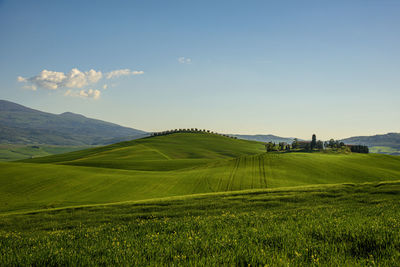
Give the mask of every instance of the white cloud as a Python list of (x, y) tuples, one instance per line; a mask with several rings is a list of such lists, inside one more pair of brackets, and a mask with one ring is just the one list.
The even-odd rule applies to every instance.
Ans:
[(132, 74), (135, 75), (140, 75), (144, 74), (144, 71), (132, 71)]
[(17, 79), (18, 82), (26, 82), (26, 78), (22, 77), (23, 76), (18, 76)]
[(90, 90), (80, 90), (79, 94), (80, 94), (81, 97), (91, 98), (96, 99), (100, 98), (101, 92), (98, 90), (88, 89)]
[(75, 68), (74, 67), (67, 75), (64, 86), (68, 88), (81, 88), (89, 84), (93, 84), (98, 82), (102, 77), (102, 72), (100, 71), (96, 71), (92, 69), (84, 73)]
[[(103, 76), (107, 79), (117, 78), (121, 76), (132, 75), (140, 75), (144, 74), (144, 71), (136, 70), (132, 71), (129, 69), (124, 69), (116, 70), (103, 74), (102, 72), (91, 69), (88, 71), (83, 72), (76, 68), (72, 68), (70, 72), (67, 73), (52, 71), (44, 69), (38, 75), (28, 78), (20, 76), (16, 77), (18, 82), (24, 83), (22, 88), (35, 91), (39, 88), (43, 88), (51, 90), (56, 90), (62, 88), (66, 88), (64, 95), (69, 96), (98, 99), (102, 93), (98, 90), (92, 89), (84, 89), (84, 88), (96, 83), (101, 80)], [(102, 86), (103, 90), (108, 89), (109, 85), (105, 84)], [(74, 88), (81, 89), (83, 90), (70, 90)], [(115, 87), (115, 84), (111, 84), (110, 87)]]
[(67, 74), (65, 79), (63, 82), (64, 87), (71, 88), (81, 88), (87, 85), (88, 84), (88, 80), (85, 74), (85, 73), (82, 72), (75, 68), (74, 68)]
[(40, 74), (30, 78), (26, 79), (28, 81), (34, 85), (40, 87), (53, 90), (57, 89), (64, 82), (66, 78), (66, 75), (62, 72), (58, 72), (52, 71), (44, 70), (40, 72)]
[(37, 90), (37, 86), (33, 85), (26, 85), (21, 88), (25, 89), (35, 91)]
[(130, 75), (131, 73), (130, 69), (122, 69), (118, 70), (115, 70), (107, 73), (106, 76), (107, 79), (110, 79), (122, 76)]
[(191, 64), (192, 61), (191, 58), (181, 57), (179, 57), (178, 60), (179, 63), (184, 64)]
[(96, 100), (100, 98), (101, 92), (101, 91), (93, 89), (83, 90), (76, 91), (70, 89), (65, 92), (64, 96), (78, 97), (85, 98), (91, 98)]
[(108, 79), (117, 78), (121, 76), (134, 75), (139, 75), (144, 74), (144, 71), (132, 71), (129, 69), (118, 69), (120, 70), (116, 70), (106, 73), (106, 78)]
[(96, 71), (92, 69), (87, 72), (86, 73), (87, 78), (90, 84), (91, 83), (97, 83), (103, 76), (102, 72), (100, 71)]
[(43, 70), (37, 75), (29, 78), (25, 78), (20, 76), (17, 79), (18, 82), (30, 83), (33, 86), (54, 90), (62, 87), (71, 88), (82, 88), (89, 84), (93, 84), (97, 82), (101, 79), (103, 75), (101, 71), (96, 71), (92, 69), (86, 72), (82, 72), (76, 68), (73, 68), (69, 73), (65, 74), (62, 72), (51, 71), (47, 70)]

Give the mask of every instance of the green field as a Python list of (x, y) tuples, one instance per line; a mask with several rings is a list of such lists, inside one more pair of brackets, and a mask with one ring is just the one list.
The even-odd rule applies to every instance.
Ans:
[(400, 155), (400, 149), (392, 147), (386, 146), (374, 146), (370, 147), (370, 152), (373, 153), (391, 154), (392, 155)]
[(335, 185), (258, 190), (191, 196), (124, 204), (73, 208), (16, 215), (0, 216), (0, 265), (58, 266), (117, 265), (153, 266), (168, 265), (187, 266), (191, 265), (212, 266), (230, 265), (253, 266), (318, 266), (397, 266), (400, 260), (400, 198), (400, 180), (399, 182)]
[(95, 204), (146, 199), (202, 193), (262, 188), (275, 188), (285, 186), (297, 186), (315, 184), (356, 183), (395, 180), (400, 179), (400, 157), (376, 154), (271, 153), (264, 153), (262, 143), (233, 139), (217, 135), (205, 134), (184, 133), (148, 138), (80, 151), (9, 163), (0, 163), (0, 212), (9, 212), (91, 204)]
[(12, 161), (31, 158), (37, 157), (41, 157), (56, 154), (65, 153), (78, 150), (80, 150), (90, 147), (88, 146), (65, 146), (43, 145), (27, 145), (5, 144), (0, 144), (0, 161)]
[(400, 212), (398, 208), (400, 188), (400, 157), (380, 154), (275, 152), (265, 153), (263, 143), (235, 139), (207, 133), (176, 133), (168, 135), (146, 138), (69, 153), (0, 164), (0, 265), (85, 265), (89, 264), (126, 265), (195, 264), (206, 265), (239, 264), (307, 265), (311, 264), (334, 265), (373, 265), (378, 262), (384, 265), (392, 265), (400, 260)]

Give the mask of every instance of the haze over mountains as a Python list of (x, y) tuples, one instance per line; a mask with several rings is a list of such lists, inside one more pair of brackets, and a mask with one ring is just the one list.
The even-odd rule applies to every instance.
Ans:
[(385, 134), (370, 136), (357, 136), (344, 139), (342, 141), (348, 144), (362, 145), (373, 146), (387, 146), (392, 147), (398, 149), (400, 149), (400, 133), (389, 133)]
[(25, 144), (75, 145), (94, 145), (107, 144), (125, 140), (124, 138), (134, 139), (140, 137), (147, 136), (146, 132), (139, 130), (120, 126), (116, 124), (94, 119), (88, 118), (82, 115), (66, 112), (58, 115), (44, 112), (33, 109), (8, 101), (0, 100), (0, 143)]

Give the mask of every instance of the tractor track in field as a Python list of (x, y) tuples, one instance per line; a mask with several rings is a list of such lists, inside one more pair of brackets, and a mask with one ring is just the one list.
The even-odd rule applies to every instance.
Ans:
[(251, 186), (252, 190), (254, 187), (254, 180), (256, 179), (255, 175), (256, 177), (256, 164), (254, 159), (256, 158), (254, 157), (252, 157), (251, 164), (251, 176), (252, 174)]
[[(244, 180), (243, 179), (245, 178), (241, 177), (239, 183), (239, 189), (243, 189), (243, 184)], [(241, 163), (246, 167), (246, 166), (248, 159), (249, 158), (245, 157), (243, 159), (244, 162)]]
[(215, 192), (223, 190), (222, 189), (224, 177), (226, 175), (220, 174), (220, 176), (218, 180), (218, 184), (217, 184)]
[(240, 160), (242, 159), (238, 158), (234, 160), (236, 161), (235, 162), (228, 179), (228, 182), (226, 187), (226, 191), (228, 191), (232, 189), (233, 181), (240, 164)]
[[(266, 173), (266, 177), (273, 178), (273, 174), (272, 161), (274, 159), (278, 159), (279, 157), (280, 156), (274, 153), (269, 153), (271, 154), (267, 154), (264, 158), (264, 165), (263, 163), (264, 172)], [(267, 186), (267, 180), (266, 178), (265, 182), (266, 188)], [(265, 170), (265, 165), (267, 165), (267, 167)]]
[(263, 184), (263, 176), (261, 170), (261, 157), (259, 154), (255, 159), (256, 164), (258, 164), (258, 169), (257, 167), (258, 171), (259, 185), (261, 188)]
[[(217, 186), (217, 190), (214, 190), (211, 183), (210, 182), (208, 173), (207, 172), (204, 176), (204, 179), (206, 184), (210, 191), (211, 192), (215, 192), (217, 191), (219, 187), (218, 188)], [(207, 166), (207, 171), (211, 170), (210, 169), (210, 166)], [(219, 179), (219, 183), (221, 182), (221, 179)], [(219, 186), (219, 184), (217, 185)]]
[(260, 157), (260, 162), (262, 159), (261, 166), (261, 170), (264, 182), (265, 187), (267, 188), (268, 186), (266, 173), (265, 168), (265, 159), (264, 157)]

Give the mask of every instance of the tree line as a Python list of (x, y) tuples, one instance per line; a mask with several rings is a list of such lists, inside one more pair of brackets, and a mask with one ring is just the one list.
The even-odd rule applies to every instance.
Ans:
[(325, 147), (328, 147), (333, 149), (336, 148), (340, 148), (347, 147), (349, 148), (351, 152), (360, 153), (369, 153), (369, 149), (368, 146), (364, 145), (347, 145), (343, 142), (339, 142), (338, 140), (330, 139), (330, 140), (325, 142)]
[(317, 139), (314, 133), (311, 141), (299, 141), (296, 137), (290, 145), (284, 142), (281, 142), (277, 144), (273, 142), (269, 142), (265, 144), (265, 148), (267, 152), (274, 151), (307, 151), (305, 152), (318, 151), (330, 150), (337, 151), (344, 151), (359, 153), (369, 153), (369, 149), (368, 146), (360, 145), (347, 145), (340, 141), (332, 139), (328, 141), (323, 142), (323, 141)]
[(352, 145), (351, 147), (350, 145), (351, 152), (360, 153), (369, 153), (369, 149), (368, 146), (362, 145)]
[(158, 132), (155, 132), (151, 133), (151, 136), (162, 136), (177, 133), (206, 133), (218, 135), (234, 139), (237, 139), (237, 137), (232, 136), (225, 134), (223, 134), (204, 129), (192, 128), (188, 128), (184, 129), (175, 129)]

